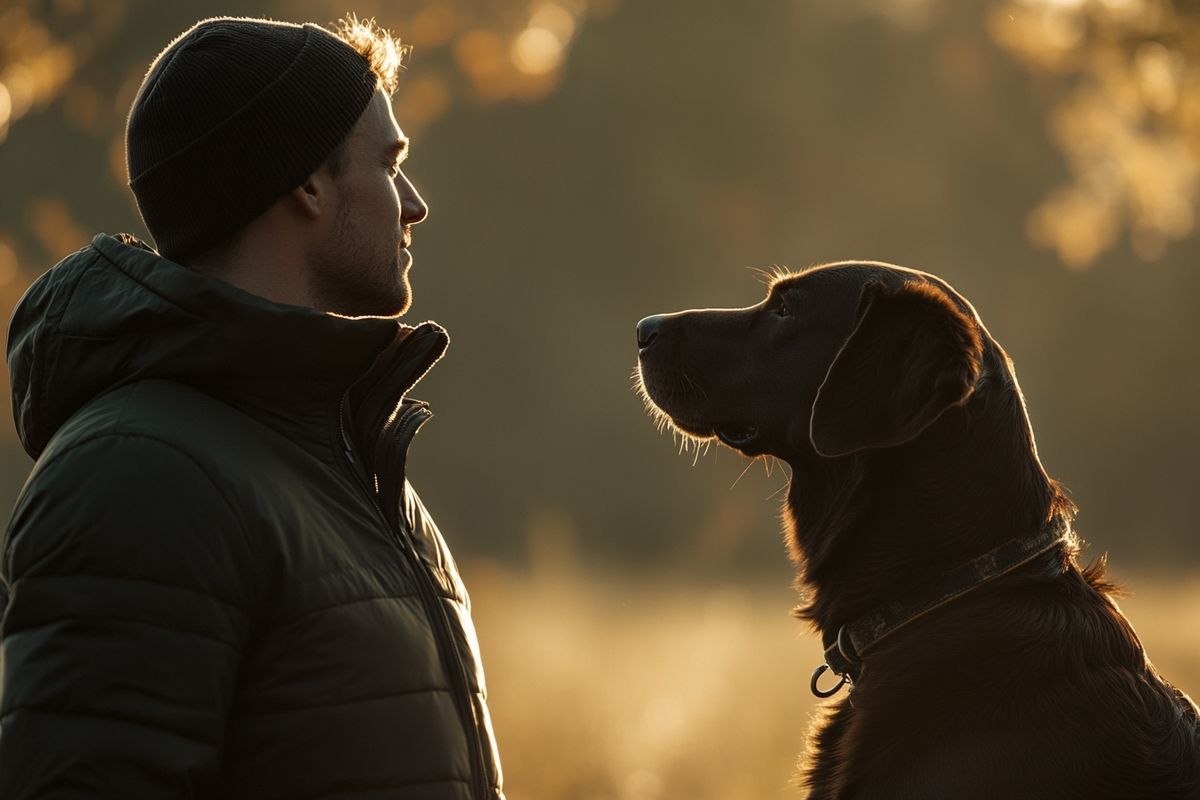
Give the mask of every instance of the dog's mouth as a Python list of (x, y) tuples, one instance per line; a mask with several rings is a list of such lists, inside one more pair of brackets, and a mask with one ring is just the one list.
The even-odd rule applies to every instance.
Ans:
[(730, 447), (741, 448), (751, 444), (758, 436), (759, 430), (756, 426), (746, 425), (724, 425), (715, 427), (714, 434), (719, 440)]
[(659, 412), (669, 420), (673, 428), (698, 440), (706, 440), (714, 437), (724, 444), (734, 449), (745, 450), (759, 437), (760, 430), (757, 426), (735, 423), (716, 424), (709, 422), (678, 417), (660, 410)]
[(660, 427), (665, 424), (694, 441), (704, 441), (715, 438), (729, 447), (745, 451), (759, 436), (759, 427), (747, 423), (713, 420), (708, 411), (697, 407), (708, 401), (708, 393), (680, 370), (677, 376), (649, 371), (641, 360), (635, 374), (635, 384), (646, 405), (647, 411), (659, 421)]
[(718, 424), (687, 420), (672, 417), (671, 421), (677, 429), (689, 435), (702, 439), (708, 439), (714, 437), (727, 446), (737, 449), (745, 449), (759, 437), (759, 428), (753, 425), (732, 423), (724, 424)]

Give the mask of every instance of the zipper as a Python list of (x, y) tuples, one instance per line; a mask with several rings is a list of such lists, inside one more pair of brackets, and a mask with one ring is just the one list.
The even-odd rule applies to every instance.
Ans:
[[(379, 487), (377, 478), (373, 487), (366, 479), (365, 469), (356, 468), (358, 461), (346, 428), (346, 396), (343, 394), (338, 407), (338, 424), (343, 454), (349, 463), (359, 485), (364, 490), (385, 528), (417, 576), (418, 590), (427, 615), (431, 622), (438, 651), (457, 686), (456, 699), (461, 723), (472, 748), (473, 784), (481, 798), (490, 797), (482, 741), (474, 707), (473, 694), (466, 668), (455, 644), (448, 619), (430, 571), (400, 526), (399, 519), (393, 524), (379, 502)], [(409, 426), (418, 427), (432, 415), (426, 408), (423, 413), (403, 422), (404, 427), (397, 434), (404, 433)], [(398, 513), (400, 503), (398, 497), (395, 505)]]

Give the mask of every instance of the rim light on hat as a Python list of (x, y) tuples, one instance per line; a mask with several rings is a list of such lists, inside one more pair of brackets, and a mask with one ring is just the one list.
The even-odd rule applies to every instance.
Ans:
[(268, 209), (277, 199), (305, 181), (327, 159), (348, 134), (374, 95), (378, 80), (366, 59), (344, 41), (320, 26), (226, 17), (201, 21), (174, 40), (153, 62), (131, 107), (126, 134), (126, 153), (130, 184), (143, 220), (163, 256), (182, 262), (231, 235)]

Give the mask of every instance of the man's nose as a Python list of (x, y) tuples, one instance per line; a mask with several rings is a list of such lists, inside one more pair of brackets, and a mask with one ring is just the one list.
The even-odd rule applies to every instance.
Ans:
[(639, 350), (646, 349), (657, 337), (664, 318), (661, 315), (647, 316), (638, 322), (636, 331)]
[(402, 173), (398, 179), (398, 188), (401, 200), (401, 209), (402, 223), (406, 225), (412, 225), (422, 222), (428, 215), (429, 210), (427, 205), (415, 188)]

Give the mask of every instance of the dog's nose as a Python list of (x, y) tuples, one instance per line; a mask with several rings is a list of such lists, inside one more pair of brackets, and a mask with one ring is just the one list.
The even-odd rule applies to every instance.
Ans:
[(637, 325), (637, 339), (639, 350), (644, 349), (650, 345), (657, 336), (663, 317), (656, 315), (643, 318)]

